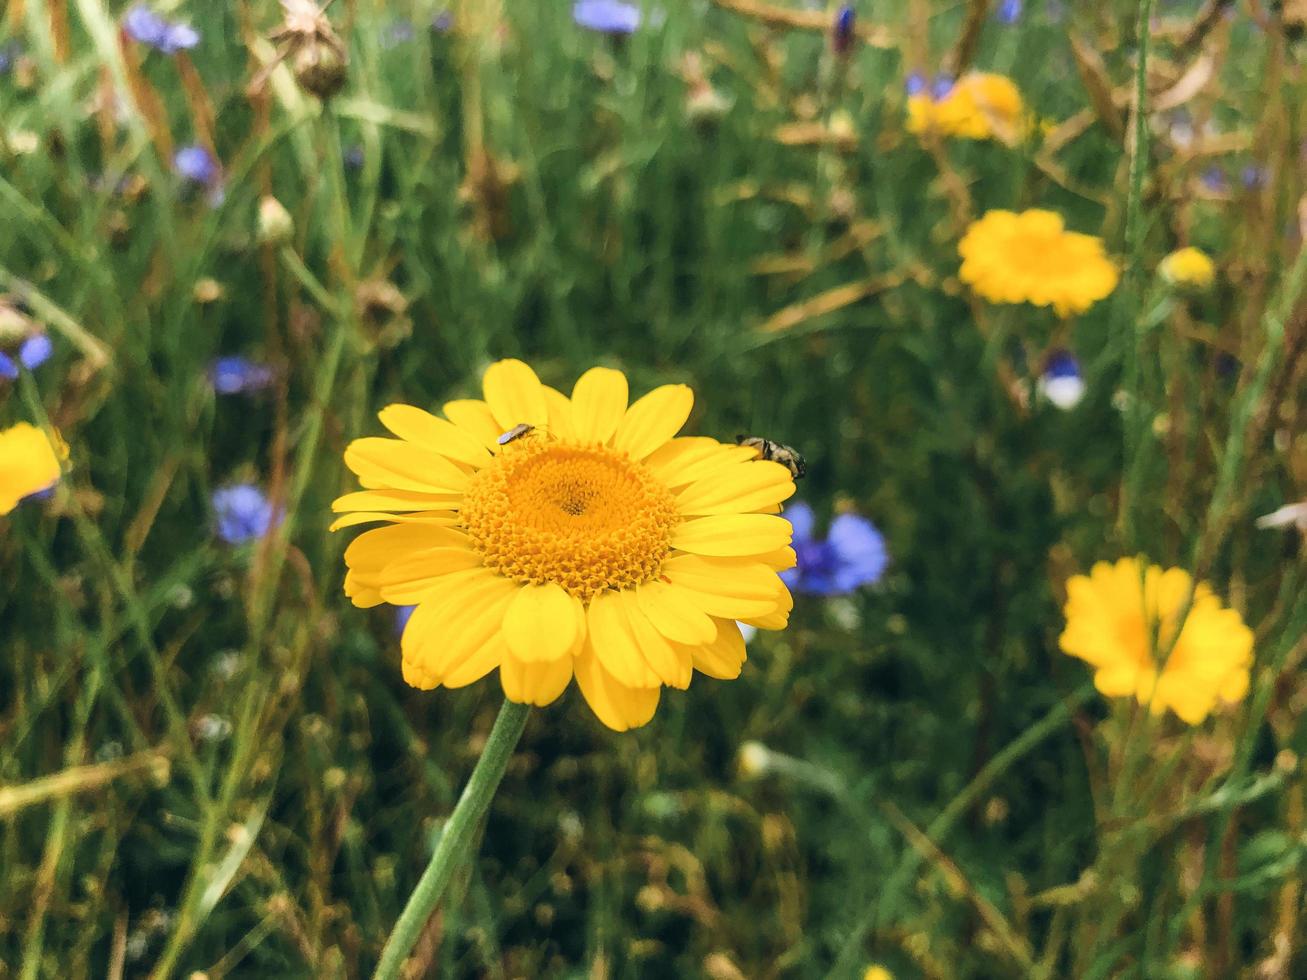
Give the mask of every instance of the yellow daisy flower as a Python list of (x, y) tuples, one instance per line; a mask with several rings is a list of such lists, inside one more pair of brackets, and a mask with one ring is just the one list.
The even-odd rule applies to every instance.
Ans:
[(1195, 247), (1190, 246), (1174, 251), (1166, 256), (1159, 265), (1158, 270), (1164, 280), (1171, 284), (1203, 289), (1212, 285), (1215, 277), (1215, 266), (1211, 258)]
[(59, 480), (62, 470), (61, 463), (68, 457), (68, 447), (56, 434), (53, 446), (42, 430), (26, 422), (22, 422), (0, 432), (0, 516), (7, 515), (26, 497), (50, 488)]
[(1060, 317), (1083, 312), (1115, 290), (1119, 276), (1118, 267), (1106, 256), (1101, 238), (1065, 230), (1062, 216), (1048, 210), (1032, 209), (1018, 213), (1006, 210), (992, 210), (971, 224), (958, 246), (962, 261), (960, 278), (991, 303), (1031, 303), (1038, 306), (1051, 306)]
[(1227, 609), (1205, 584), (1198, 583), (1189, 613), (1165, 663), (1159, 666), (1157, 650), (1165, 651), (1175, 636), (1177, 621), (1192, 584), (1191, 576), (1181, 568), (1142, 567), (1135, 558), (1122, 558), (1115, 563), (1097, 562), (1088, 576), (1076, 575), (1067, 582), (1066, 626), (1059, 640), (1062, 651), (1092, 665), (1096, 689), (1108, 697), (1134, 697), (1157, 715), (1169, 708), (1187, 724), (1199, 724), (1221, 703), (1236, 703), (1247, 694), (1252, 660), (1253, 634), (1236, 610)]
[(403, 677), (416, 688), (464, 687), (497, 668), (505, 696), (515, 702), (545, 705), (555, 700), (574, 678), (601, 722), (618, 731), (646, 724), (654, 713), (662, 685), (686, 689), (694, 669), (721, 680), (739, 676), (746, 654), (737, 620), (770, 630), (785, 627), (793, 601), (777, 573), (794, 565), (790, 523), (777, 513), (795, 488), (787, 467), (757, 458), (755, 450), (701, 437), (675, 437), (692, 411), (693, 395), (687, 385), (662, 385), (629, 405), (627, 378), (619, 371), (594, 367), (579, 378), (570, 397), (541, 383), (532, 368), (517, 359), (493, 363), (483, 377), (484, 398), (446, 402), (442, 418), (408, 405), (392, 405), (380, 412), (381, 423), (398, 438), (362, 438), (348, 446), (344, 460), (366, 489), (337, 499), (334, 529), (379, 520), (390, 524), (361, 534), (346, 550), (346, 592), (357, 606), (416, 605), (401, 642)]
[(1019, 89), (1008, 77), (990, 73), (969, 73), (961, 78), (942, 96), (937, 98), (928, 90), (909, 96), (907, 128), (910, 133), (919, 134), (929, 131), (943, 135), (975, 140), (996, 139), (1011, 143), (1022, 137), (1029, 127), (1028, 117)]

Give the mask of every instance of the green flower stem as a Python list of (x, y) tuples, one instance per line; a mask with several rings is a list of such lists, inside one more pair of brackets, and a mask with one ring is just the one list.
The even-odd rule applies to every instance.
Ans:
[(487, 810), (507, 767), (509, 759), (523, 732), (529, 712), (529, 706), (505, 700), (479, 759), (440, 837), (429, 864), (396, 923), (383, 950), (374, 980), (393, 980), (401, 975), (401, 968), (445, 891), (456, 868), (467, 858), (474, 832)]

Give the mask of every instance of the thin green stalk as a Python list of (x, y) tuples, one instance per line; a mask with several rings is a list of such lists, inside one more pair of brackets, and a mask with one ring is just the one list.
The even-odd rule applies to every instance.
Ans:
[(1140, 338), (1137, 322), (1143, 269), (1144, 231), (1142, 197), (1148, 162), (1149, 138), (1147, 103), (1147, 66), (1151, 43), (1150, 27), (1152, 0), (1139, 0), (1136, 23), (1137, 57), (1135, 76), (1135, 103), (1132, 153), (1130, 159), (1128, 193), (1126, 205), (1126, 243), (1128, 262), (1117, 341), (1121, 344), (1125, 371), (1125, 390), (1129, 397), (1126, 423), (1124, 427), (1126, 484), (1121, 503), (1121, 525), (1127, 549), (1137, 549), (1136, 506), (1141, 489), (1143, 464), (1147, 457), (1142, 447), (1150, 421), (1146, 416), (1141, 379)]
[[(1093, 684), (1086, 684), (1051, 709), (999, 752), (980, 770), (967, 786), (952, 799), (926, 829), (927, 838), (938, 846), (997, 779), (1064, 724), (1074, 711), (1094, 694)], [(862, 947), (867, 935), (879, 924), (887, 923), (900, 894), (923, 859), (916, 850), (908, 848), (881, 890), (878, 902), (863, 915), (844, 945), (831, 976), (850, 976), (862, 956)]]
[(526, 724), (530, 706), (505, 700), (479, 759), (443, 831), (428, 866), (409, 899), (386, 943), (374, 980), (392, 980), (400, 976), (403, 962), (415, 944), (444, 893), (456, 868), (468, 857), (473, 836), (488, 808)]
[[(148, 663), (171, 739), (181, 760), (188, 770), (202, 809), (206, 809), (212, 802), (207, 773), (194, 752), (185, 715), (175, 696), (169, 680), (169, 671), (154, 640), (148, 616), (128, 572), (115, 558), (101, 529), (86, 513), (75, 493), (68, 493), (68, 510), (82, 544), (101, 565), (124, 608)], [(19, 382), (24, 403), (53, 444), (56, 435), (30, 372), (21, 368)]]

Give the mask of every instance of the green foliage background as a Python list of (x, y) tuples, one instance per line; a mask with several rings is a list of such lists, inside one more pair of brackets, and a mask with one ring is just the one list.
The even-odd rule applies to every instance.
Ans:
[[(403, 685), (390, 611), (356, 611), (341, 595), (343, 534), (327, 534), (330, 500), (351, 485), (340, 453), (389, 401), (425, 406), (472, 394), (491, 359), (521, 356), (559, 388), (595, 362), (626, 370), (634, 391), (682, 380), (697, 391), (693, 430), (724, 438), (754, 430), (801, 446), (811, 465), (801, 493), (824, 517), (851, 505), (885, 530), (894, 562), (879, 587), (839, 600), (800, 598), (789, 631), (757, 638), (743, 678), (667, 694), (650, 726), (619, 737), (599, 726), (574, 691), (533, 717), (487, 823), (481, 854), (418, 947), (418, 960), (439, 977), (813, 977), (853, 975), (875, 960), (902, 976), (1250, 976), (1257, 963), (1301, 976), (1303, 815), (1302, 552), (1298, 536), (1252, 530), (1252, 517), (1307, 495), (1302, 403), (1306, 338), (1295, 207), (1303, 192), (1304, 88), (1291, 25), (1239, 9), (1186, 46), (1198, 4), (1160, 4), (1153, 99), (1203, 56), (1214, 73), (1182, 110), (1153, 113), (1140, 247), (1126, 254), (1127, 142), (1086, 94), (1105, 82), (1129, 126), (1136, 5), (1030, 3), (1018, 24), (1004, 27), (979, 3), (882, 2), (856, 5), (874, 40), (837, 59), (823, 31), (787, 27), (701, 0), (647, 8), (644, 28), (620, 41), (578, 29), (565, 2), (466, 3), (441, 33), (433, 5), (343, 0), (330, 10), (352, 59), (345, 91), (321, 110), (282, 66), (251, 91), (281, 10), (266, 0), (175, 5), (204, 40), (175, 59), (123, 40), (104, 0), (10, 3), (6, 28), (25, 54), (0, 80), (0, 286), (56, 339), (56, 360), (0, 392), (0, 424), (47, 415), (70, 443), (72, 470), (57, 498), (0, 519), (0, 976), (366, 976), (500, 703), (496, 682), (424, 695)], [(1087, 670), (1056, 652), (1066, 576), (1136, 550), (1163, 564), (1197, 565), (1258, 631), (1258, 666), (1249, 703), (1187, 734), (1171, 719), (1139, 751), (1171, 780), (1145, 810), (1104, 814), (1131, 715), (1086, 694)], [(1073, 229), (1099, 234), (1141, 276), (1070, 324), (1030, 307), (985, 307), (956, 282), (958, 237), (986, 208), (1058, 209)], [(921, 141), (904, 133), (905, 75), (949, 63), (979, 9), (975, 66), (1013, 76), (1040, 120), (1084, 123), (1066, 145)], [(214, 540), (209, 495), (236, 479), (264, 484), (287, 510), (282, 532), (241, 549)], [(1085, 366), (1089, 394), (1072, 413), (1014, 396), (1052, 346), (1073, 346)], [(1222, 268), (1214, 291), (1181, 297), (1153, 280), (1159, 258), (1180, 243), (1203, 246)], [(213, 357), (237, 352), (275, 365), (275, 389), (252, 399), (215, 397), (206, 374)], [(221, 201), (183, 185), (169, 148), (210, 138), (224, 170)], [(687, 109), (689, 52), (727, 105), (707, 119)], [(259, 242), (257, 201), (272, 194), (294, 218), (286, 244)], [(736, 752), (749, 739), (781, 754), (759, 779), (739, 773)], [(818, 316), (806, 304), (843, 286), (863, 297)], [(904, 823), (931, 830), (942, 851), (918, 860)], [(779, 137), (796, 122), (839, 137), (797, 146)], [(1103, 62), (1078, 71), (1070, 37)], [(1201, 133), (1197, 151), (1173, 135), (1188, 120)], [(1201, 180), (1213, 164), (1230, 177), (1224, 190)]]

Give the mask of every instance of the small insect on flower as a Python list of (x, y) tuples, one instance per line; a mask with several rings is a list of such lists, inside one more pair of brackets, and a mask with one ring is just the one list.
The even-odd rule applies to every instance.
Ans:
[(535, 430), (535, 426), (527, 423), (519, 423), (510, 429), (504, 432), (497, 437), (497, 445), (504, 446), (526, 436)]
[(741, 434), (736, 436), (736, 444), (757, 450), (760, 459), (778, 463), (789, 469), (795, 481), (806, 476), (806, 460), (795, 448), (761, 437)]

